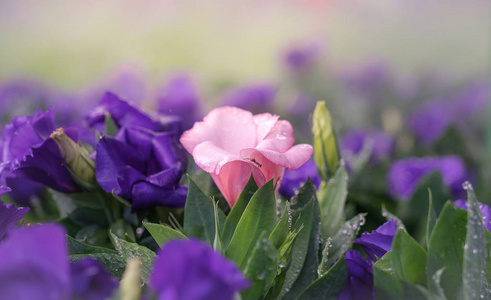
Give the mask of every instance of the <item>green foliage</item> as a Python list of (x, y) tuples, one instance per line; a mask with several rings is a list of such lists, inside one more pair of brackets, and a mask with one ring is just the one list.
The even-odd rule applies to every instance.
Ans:
[(147, 284), (152, 267), (156, 254), (149, 249), (136, 243), (131, 243), (119, 238), (115, 235), (111, 233), (111, 239), (115, 248), (124, 260), (126, 261), (131, 258), (138, 257), (141, 261), (141, 279), (144, 284)]
[(309, 179), (292, 200), (291, 204), (293, 225), (293, 231), (302, 227), (297, 236), (291, 252), (291, 263), (286, 273), (284, 282), (278, 298), (287, 299), (294, 299), (317, 278), (317, 270), (319, 262), (318, 254), (319, 252), (320, 230), (320, 213), (314, 185)]
[(162, 247), (169, 241), (175, 239), (184, 239), (187, 237), (178, 231), (173, 229), (170, 227), (166, 225), (157, 224), (151, 223), (143, 223), (143, 224), (160, 247)]
[(263, 231), (269, 236), (273, 230), (277, 222), (276, 211), (276, 201), (274, 193), (273, 181), (269, 180), (266, 184), (259, 188), (257, 192), (253, 195), (249, 203), (245, 209), (238, 223), (229, 245), (226, 249), (226, 256), (237, 264), (242, 270), (256, 244)]
[[(206, 242), (210, 245), (213, 244), (215, 237), (214, 203), (212, 199), (205, 195), (188, 175), (189, 184), (189, 188), (184, 211), (184, 220), (183, 231), (186, 236), (193, 236)], [(224, 213), (220, 211), (221, 215), (218, 217), (223, 220), (225, 219)]]
[(398, 230), (398, 231), (393, 240), (392, 246), (391, 261), (394, 272), (397, 278), (410, 283), (426, 285), (426, 271), (427, 255), (423, 248), (404, 230)]
[(344, 214), (344, 210), (347, 193), (348, 184), (348, 175), (343, 164), (341, 164), (337, 169), (332, 178), (327, 182), (322, 182), (318, 193), (322, 222), (322, 227), (321, 227), (323, 235), (331, 237), (335, 235), (344, 222), (345, 218)]

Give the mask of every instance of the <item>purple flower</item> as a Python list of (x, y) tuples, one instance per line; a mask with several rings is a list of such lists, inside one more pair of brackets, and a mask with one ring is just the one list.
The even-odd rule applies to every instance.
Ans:
[(179, 74), (170, 78), (159, 88), (157, 93), (158, 109), (159, 112), (165, 115), (171, 115), (180, 117), (183, 123), (183, 130), (187, 130), (191, 128), (195, 122), (201, 120), (202, 116), (201, 107), (201, 97), (195, 81), (190, 76), (183, 74)]
[(110, 297), (115, 289), (118, 285), (118, 280), (107, 273), (107, 272), (98, 261), (90, 258), (87, 258), (76, 262), (72, 262), (70, 265), (72, 298), (92, 300), (106, 299)]
[(254, 113), (260, 113), (265, 112), (271, 109), (277, 93), (277, 87), (271, 83), (263, 82), (258, 82), (256, 83), (251, 83), (226, 91), (221, 97), (220, 103), (224, 106), (233, 106), (247, 110), (248, 110)]
[(192, 239), (188, 240), (171, 241), (159, 252), (155, 262), (151, 277), (150, 286), (158, 294), (158, 299), (175, 300), (188, 300), (207, 299), (228, 300), (232, 299), (234, 294), (239, 291), (249, 287), (250, 283), (243, 275), (237, 267), (231, 262), (205, 244), (197, 240)]
[(152, 117), (134, 106), (123, 100), (114, 94), (109, 92), (105, 93), (98, 106), (85, 117), (85, 121), (88, 126), (97, 130), (103, 134), (106, 114), (110, 116), (119, 128), (126, 126), (136, 126), (148, 129), (157, 132), (181, 131), (179, 118), (170, 116), (168, 117)]
[[(487, 205), (480, 202), (479, 203), (480, 209), (483, 217), (485, 226), (487, 230), (491, 231), (491, 207)], [(456, 206), (462, 209), (467, 210), (468, 210), (468, 202), (469, 201), (460, 199), (453, 202)]]
[(440, 171), (444, 182), (451, 190), (452, 194), (457, 196), (462, 193), (461, 184), (466, 181), (467, 173), (464, 162), (458, 156), (447, 156), (445, 157), (434, 157), (412, 158), (403, 159), (393, 163), (388, 173), (388, 185), (389, 193), (394, 197), (406, 200), (410, 198), (420, 182), (425, 176), (435, 171)]
[(344, 289), (338, 297), (338, 300), (375, 299), (375, 292), (373, 278), (373, 266), (371, 262), (362, 258), (360, 254), (357, 251), (351, 250), (343, 254), (347, 265), (349, 275), (348, 280)]
[(29, 210), (30, 209), (26, 207), (22, 207), (18, 208), (11, 204), (5, 204), (0, 200), (0, 242), (3, 238), (10, 229), (13, 228), (16, 223), (22, 219)]
[(311, 41), (310, 42), (300, 43), (294, 44), (287, 48), (283, 55), (283, 63), (287, 70), (294, 74), (298, 74), (303, 73), (311, 68), (319, 60), (322, 53), (322, 48), (319, 42)]
[(410, 117), (409, 122), (409, 126), (416, 138), (424, 144), (429, 144), (435, 141), (445, 132), (452, 121), (453, 117), (453, 111), (451, 103), (449, 101), (437, 100), (433, 100), (425, 103), (414, 111)]
[(101, 139), (96, 148), (96, 179), (100, 186), (106, 191), (128, 199), (132, 199), (132, 210), (160, 205), (171, 207), (184, 207), (188, 187), (179, 185), (180, 179), (186, 168), (186, 158), (182, 147), (178, 143), (174, 132), (156, 132), (140, 127), (122, 127), (114, 138), (106, 136)]
[[(70, 173), (64, 165), (65, 162), (55, 141), (49, 137), (55, 129), (54, 122), (54, 110), (49, 110), (46, 112), (37, 111), (33, 116), (22, 116), (13, 118), (12, 122), (6, 126), (2, 148), (2, 162), (0, 166), (0, 182), (12, 188), (20, 187), (34, 191), (38, 190), (39, 186), (30, 184), (32, 181), (65, 193), (80, 191), (79, 187), (72, 178)], [(77, 140), (77, 134), (76, 130), (67, 128), (66, 132), (72, 139)], [(23, 179), (26, 186), (22, 186)]]
[(66, 232), (61, 226), (53, 224), (47, 224), (48, 225), (35, 226), (27, 228), (15, 228), (10, 231), (7, 239), (0, 243), (0, 284), (0, 299), (68, 299), (70, 295), (70, 285), (69, 266), (67, 256), (67, 249), (65, 237)]
[(317, 189), (320, 184), (320, 180), (314, 160), (310, 158), (307, 162), (300, 167), (296, 169), (290, 170), (286, 170), (282, 179), (282, 182), (278, 192), (286, 198), (292, 198), (295, 194), (306, 181), (310, 177)]
[(397, 231), (397, 223), (395, 219), (394, 219), (385, 223), (370, 233), (364, 232), (361, 237), (354, 240), (354, 242), (360, 245), (367, 254), (372, 261), (376, 261), (380, 258), (387, 252), (391, 250), (392, 241)]
[(354, 92), (355, 94), (363, 99), (367, 99), (370, 101), (381, 101), (388, 90), (393, 84), (392, 73), (385, 62), (372, 62), (365, 65), (360, 68), (343, 70), (340, 76), (341, 81), (343, 82), (347, 90)]
[(341, 139), (340, 144), (344, 156), (349, 161), (361, 154), (363, 150), (369, 150), (370, 152), (369, 160), (372, 165), (377, 163), (381, 160), (389, 158), (394, 153), (395, 147), (395, 140), (390, 134), (375, 130), (356, 129), (349, 132)]

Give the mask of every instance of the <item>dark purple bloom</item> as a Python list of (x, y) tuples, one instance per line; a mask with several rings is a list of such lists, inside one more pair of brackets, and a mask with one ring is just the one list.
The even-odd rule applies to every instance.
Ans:
[(310, 177), (317, 189), (320, 184), (320, 180), (315, 163), (313, 159), (309, 159), (305, 164), (298, 168), (293, 170), (286, 170), (282, 179), (281, 185), (278, 191), (280, 194), (287, 198), (293, 197), (300, 188), (307, 180)]
[(48, 224), (26, 228), (15, 228), (10, 231), (7, 239), (0, 243), (0, 284), (0, 299), (38, 299), (42, 300), (59, 299), (69, 299), (70, 293), (70, 285), (69, 266), (67, 256), (67, 249), (65, 236), (66, 232), (61, 226), (53, 224)]
[(158, 299), (179, 300), (215, 299), (220, 300), (231, 300), (234, 294), (239, 291), (249, 287), (250, 283), (233, 263), (226, 259), (207, 245), (197, 240), (192, 239), (188, 240), (171, 241), (159, 252), (155, 262), (151, 277), (150, 286), (158, 294)]
[(270, 83), (262, 82), (248, 84), (226, 91), (221, 97), (220, 103), (224, 106), (233, 106), (248, 110), (254, 113), (258, 113), (265, 112), (271, 109), (277, 93), (277, 87)]
[(12, 228), (13, 228), (16, 223), (22, 219), (29, 210), (30, 209), (26, 207), (22, 207), (18, 208), (11, 204), (5, 204), (0, 200), (0, 242), (7, 232)]
[[(29, 183), (34, 182), (47, 186), (62, 192), (77, 192), (80, 188), (71, 177), (70, 173), (64, 165), (64, 161), (56, 142), (49, 137), (55, 129), (54, 120), (54, 110), (49, 110), (46, 112), (37, 111), (33, 116), (22, 116), (13, 118), (12, 122), (5, 127), (4, 137), (2, 151), (2, 162), (0, 166), (0, 182), (12, 188), (22, 187), (18, 180), (26, 179), (24, 186), (26, 190), (39, 191), (39, 185)], [(67, 128), (66, 132), (72, 139), (77, 140), (77, 134), (76, 130)], [(27, 194), (21, 197), (27, 197)], [(11, 194), (15, 197), (15, 193)]]
[(319, 42), (311, 41), (304, 43), (300, 43), (292, 45), (284, 52), (283, 57), (283, 64), (290, 72), (294, 74), (298, 74), (302, 73), (306, 71), (315, 65), (315, 63), (319, 60), (322, 53), (322, 48)]
[(392, 241), (397, 231), (397, 223), (395, 219), (394, 219), (385, 223), (370, 233), (364, 232), (361, 237), (354, 240), (354, 242), (362, 246), (367, 255), (372, 261), (376, 261), (380, 258), (387, 252), (391, 250)]
[(375, 299), (375, 294), (373, 272), (373, 266), (371, 262), (362, 258), (360, 254), (357, 251), (351, 250), (344, 254), (344, 256), (348, 270), (349, 275), (348, 280), (344, 289), (338, 297), (339, 300)]
[(478, 80), (471, 83), (458, 92), (454, 97), (454, 120), (456, 121), (467, 120), (471, 117), (477, 114), (481, 113), (486, 112), (490, 104), (489, 98), (490, 96), (490, 86), (488, 80)]
[(343, 153), (343, 157), (347, 159), (349, 164), (350, 160), (360, 155), (365, 150), (370, 151), (369, 160), (371, 164), (375, 164), (381, 160), (389, 158), (394, 153), (395, 147), (395, 142), (394, 137), (387, 133), (375, 130), (357, 129), (359, 130), (353, 130), (349, 132), (341, 139), (340, 143), (341, 149)]
[(87, 258), (76, 262), (72, 262), (70, 265), (72, 298), (91, 300), (107, 299), (111, 296), (118, 284), (117, 279), (108, 274), (102, 265), (98, 261), (91, 258)]
[[(487, 205), (480, 202), (479, 203), (480, 209), (483, 217), (485, 226), (487, 230), (491, 231), (491, 207)], [(467, 210), (468, 208), (468, 202), (469, 201), (460, 199), (453, 202), (456, 206), (462, 209)]]
[(414, 111), (410, 117), (409, 122), (409, 127), (418, 140), (424, 144), (429, 144), (435, 141), (445, 132), (452, 121), (453, 117), (453, 107), (449, 101), (439, 100), (433, 100), (425, 103)]
[(388, 185), (389, 193), (393, 196), (405, 200), (409, 199), (422, 179), (427, 175), (438, 170), (441, 174), (444, 182), (450, 189), (453, 195), (458, 195), (462, 193), (461, 185), (467, 178), (467, 172), (464, 162), (458, 156), (447, 156), (445, 157), (435, 157), (409, 158), (395, 162), (391, 167), (388, 174)]
[(180, 117), (183, 123), (183, 130), (187, 130), (191, 128), (195, 122), (201, 120), (202, 116), (201, 105), (201, 97), (197, 86), (194, 80), (190, 76), (183, 74), (179, 74), (170, 78), (159, 88), (157, 93), (158, 109), (159, 112), (165, 115), (171, 115)]
[(105, 93), (98, 106), (85, 117), (85, 121), (88, 126), (97, 130), (103, 134), (106, 114), (110, 116), (119, 128), (126, 126), (136, 126), (148, 129), (157, 132), (180, 131), (180, 122), (179, 118), (170, 116), (168, 117), (161, 116), (160, 118), (151, 116), (113, 94), (108, 92)]
[(187, 187), (178, 184), (186, 168), (186, 158), (182, 147), (178, 143), (174, 132), (161, 132), (157, 133), (141, 127), (122, 127), (114, 138), (108, 136), (101, 138), (96, 149), (96, 178), (101, 187), (106, 191), (128, 199), (132, 199), (132, 210), (160, 205), (171, 207), (183, 207), (186, 199)]

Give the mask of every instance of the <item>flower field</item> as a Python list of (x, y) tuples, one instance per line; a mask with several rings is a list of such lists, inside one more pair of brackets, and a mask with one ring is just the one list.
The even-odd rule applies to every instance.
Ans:
[[(234, 77), (210, 68), (199, 76), (192, 70), (169, 70), (164, 79), (157, 80), (137, 67), (123, 66), (78, 88), (63, 88), (52, 82), (58, 75), (46, 73), (50, 80), (34, 76), (0, 76), (0, 299), (173, 299), (178, 300), (221, 299), (491, 299), (491, 87), (489, 76), (480, 72), (458, 77), (432, 70), (409, 75), (382, 59), (350, 64), (328, 63), (331, 53), (323, 38), (315, 37), (287, 43), (275, 54), (277, 76), (242, 79), (246, 73)], [(335, 7), (336, 1), (305, 1), (301, 9)], [(213, 72), (213, 80), (202, 79)]]

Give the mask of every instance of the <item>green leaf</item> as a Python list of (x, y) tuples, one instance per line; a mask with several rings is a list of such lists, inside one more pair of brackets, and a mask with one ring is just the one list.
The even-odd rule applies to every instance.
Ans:
[(480, 206), (470, 183), (467, 182), (463, 184), (467, 188), (468, 208), (468, 216), (466, 242), (465, 243), (463, 258), (463, 289), (464, 299), (484, 299), (485, 296), (491, 296), (486, 289), (487, 285), (486, 272), (486, 238), (485, 234), (486, 230), (484, 226)]
[(324, 236), (329, 236), (331, 237), (335, 235), (344, 222), (344, 209), (347, 193), (348, 175), (344, 166), (345, 165), (340, 165), (336, 171), (332, 179), (328, 182), (322, 182), (318, 192), (319, 202), (322, 218), (322, 232)]
[(114, 250), (102, 247), (94, 246), (80, 242), (73, 238), (67, 235), (66, 237), (67, 239), (67, 243), (68, 251), (69, 255), (91, 254), (98, 253), (108, 253), (117, 254), (118, 252)]
[(268, 235), (272, 232), (276, 224), (277, 217), (276, 214), (276, 201), (274, 193), (273, 179), (265, 184), (254, 194), (238, 223), (229, 245), (226, 251), (226, 256), (233, 261), (243, 270), (246, 262), (263, 231)]
[(446, 201), (450, 198), (448, 190), (439, 171), (435, 171), (423, 178), (415, 191), (406, 205), (400, 206), (399, 214), (404, 221), (407, 222), (417, 223), (424, 219), (420, 216), (428, 216), (428, 201), (429, 197), (428, 193), (428, 189), (431, 189), (432, 208), (437, 216), (438, 216)]
[(433, 200), (432, 193), (430, 188), (428, 188), (429, 198), (429, 205), (427, 221), (426, 235), (427, 241), (426, 241), (428, 246), (429, 244), (429, 240), (436, 222), (438, 216), (433, 204)]
[(343, 253), (350, 249), (352, 246), (353, 241), (357, 235), (361, 226), (365, 223), (365, 214), (361, 213), (345, 223), (339, 230), (337, 234), (333, 238), (329, 237), (326, 242), (323, 252), (321, 264), (319, 265), (318, 272), (319, 276), (323, 276), (328, 270), (337, 260), (343, 256)]
[(105, 113), (105, 121), (104, 126), (105, 124), (104, 131), (105, 135), (109, 136), (114, 137), (119, 130), (119, 129), (117, 125), (110, 115), (109, 113)]
[(380, 300), (387, 299), (403, 299), (404, 289), (402, 284), (399, 279), (396, 278), (394, 271), (392, 267), (392, 251), (389, 251), (378, 260), (374, 265), (374, 288), (375, 286), (376, 299)]
[(273, 245), (276, 249), (280, 249), (280, 248), (286, 239), (288, 235), (290, 228), (291, 222), (289, 209), (289, 205), (286, 205), (279, 221), (275, 228), (269, 237), (269, 239)]
[(108, 243), (109, 243), (109, 238), (107, 229), (98, 227), (100, 226), (94, 225), (89, 225), (79, 230), (75, 236), (75, 240), (76, 239), (85, 243), (93, 245), (104, 245)]
[(324, 181), (328, 181), (336, 169), (339, 161), (339, 152), (331, 116), (326, 106), (324, 101), (318, 101), (313, 114), (313, 125), (312, 130), (314, 141), (313, 140), (314, 154), (314, 159), (320, 176)]
[[(445, 296), (449, 299), (463, 299), (462, 278), (463, 251), (466, 235), (467, 212), (456, 207), (451, 202), (447, 202), (443, 208), (441, 213), (436, 223), (430, 238), (427, 256), (427, 274), (434, 274), (440, 269), (445, 268), (441, 278), (441, 288), (445, 291)], [(428, 278), (428, 286), (433, 293), (438, 294), (438, 288), (433, 281)]]
[(108, 227), (109, 225), (107, 221), (106, 216), (104, 212), (100, 210), (93, 209), (86, 207), (81, 207), (74, 210), (68, 217), (75, 223), (83, 227), (91, 225), (97, 225), (101, 227)]
[(297, 235), (291, 251), (291, 264), (287, 271), (284, 283), (278, 299), (294, 299), (317, 278), (318, 259), (320, 235), (320, 215), (315, 188), (310, 178), (300, 190), (298, 194), (292, 199), (291, 210), (292, 208), (293, 231), (300, 230)]
[(183, 225), (184, 234), (189, 237), (195, 237), (204, 241), (213, 246), (215, 235), (214, 202), (214, 201), (203, 193), (190, 177), (188, 175), (189, 183), (189, 188), (184, 211), (184, 227)]
[(144, 222), (143, 224), (155, 240), (159, 246), (160, 247), (162, 248), (168, 241), (176, 239), (184, 239), (187, 237), (184, 235), (180, 232), (171, 228), (171, 227), (164, 225), (152, 223), (148, 223)]
[(266, 236), (266, 232), (263, 231), (263, 234), (259, 237), (255, 246), (252, 250), (250, 257), (244, 267), (244, 275), (251, 280), (252, 284), (251, 288), (241, 293), (242, 299), (248, 299), (255, 300), (265, 293), (266, 289), (271, 285), (276, 275), (277, 269), (277, 251), (273, 245), (270, 242)]
[(301, 300), (303, 299), (307, 300), (314, 299), (336, 299), (345, 287), (349, 275), (347, 266), (343, 255), (329, 270), (325, 275), (319, 278), (310, 285), (307, 289), (303, 291), (297, 299)]
[(213, 245), (214, 250), (222, 254), (224, 254), (225, 251), (223, 243), (221, 237), (221, 227), (219, 217), (219, 213), (220, 209), (218, 207), (218, 203), (215, 203), (214, 208), (215, 229), (215, 235)]
[(120, 238), (124, 239), (131, 242), (136, 242), (136, 239), (134, 231), (130, 224), (126, 223), (123, 219), (119, 219), (119, 220), (111, 224), (110, 229), (114, 234)]
[(241, 193), (237, 201), (226, 218), (222, 236), (222, 240), (225, 248), (227, 248), (238, 224), (250, 200), (255, 193), (259, 189), (251, 174), (250, 179)]
[(396, 277), (409, 283), (426, 285), (426, 271), (427, 257), (426, 253), (422, 247), (404, 230), (399, 229), (394, 238), (392, 245), (391, 261)]
[(116, 249), (122, 257), (126, 260), (133, 257), (139, 257), (142, 263), (141, 270), (141, 278), (143, 283), (147, 284), (155, 256), (155, 252), (154, 252), (147, 248), (138, 244), (129, 242), (119, 238), (115, 235), (111, 233), (112, 242)]
[(77, 254), (69, 255), (69, 260), (75, 262), (87, 258), (92, 258), (98, 260), (110, 274), (120, 279), (121, 279), (125, 269), (126, 263), (125, 259), (121, 257), (118, 253), (92, 253), (88, 254)]

